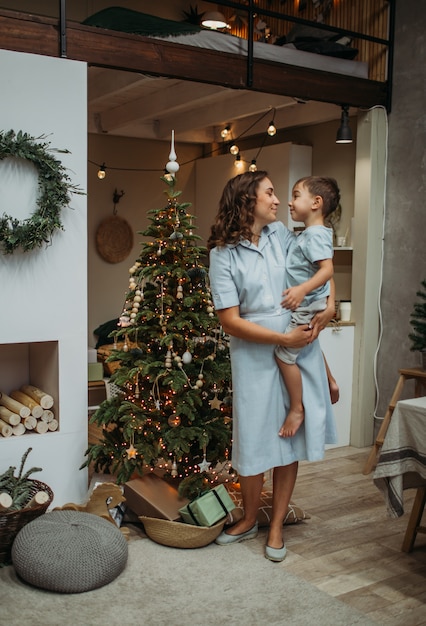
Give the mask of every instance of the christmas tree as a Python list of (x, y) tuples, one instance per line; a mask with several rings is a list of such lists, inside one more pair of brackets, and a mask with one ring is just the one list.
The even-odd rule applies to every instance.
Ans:
[(217, 467), (227, 467), (231, 441), (231, 377), (228, 344), (215, 315), (208, 282), (208, 274), (202, 260), (207, 250), (199, 244), (200, 237), (195, 233), (194, 216), (189, 213), (190, 204), (179, 202), (180, 191), (176, 190), (175, 172), (179, 169), (172, 140), (172, 148), (166, 169), (170, 173), (160, 178), (166, 185), (167, 202), (165, 207), (148, 212), (150, 225), (140, 234), (150, 239), (142, 243), (140, 255), (129, 271), (129, 285), (118, 328), (113, 333), (115, 343), (109, 361), (116, 361), (117, 368), (111, 378), (118, 393), (103, 402), (91, 418), (91, 422), (103, 427), (101, 440), (89, 446), (83, 467), (93, 463), (95, 471), (115, 474), (118, 483), (126, 482), (135, 473), (141, 475), (156, 468), (162, 468), (168, 476), (190, 479), (195, 475)]
[(423, 289), (416, 292), (416, 294), (420, 300), (414, 304), (414, 307), (410, 317), (410, 323), (413, 328), (413, 332), (409, 333), (409, 337), (412, 343), (410, 349), (413, 351), (417, 351), (426, 352), (426, 280), (423, 280), (421, 284)]

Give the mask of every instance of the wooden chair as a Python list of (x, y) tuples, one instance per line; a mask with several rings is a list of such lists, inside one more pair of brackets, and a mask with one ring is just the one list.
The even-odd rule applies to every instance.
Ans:
[(416, 537), (418, 533), (426, 533), (426, 526), (421, 526), (421, 522), (426, 500), (426, 486), (417, 489), (416, 495), (404, 538), (401, 550), (405, 552), (411, 552), (413, 548)]

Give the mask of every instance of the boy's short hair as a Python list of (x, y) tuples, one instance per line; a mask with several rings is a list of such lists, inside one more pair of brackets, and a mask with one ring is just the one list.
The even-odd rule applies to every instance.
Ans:
[(309, 177), (304, 177), (298, 180), (295, 184), (296, 185), (300, 183), (308, 190), (311, 195), (321, 197), (323, 201), (322, 215), (326, 217), (336, 210), (340, 202), (340, 191), (336, 180), (332, 177), (308, 176)]

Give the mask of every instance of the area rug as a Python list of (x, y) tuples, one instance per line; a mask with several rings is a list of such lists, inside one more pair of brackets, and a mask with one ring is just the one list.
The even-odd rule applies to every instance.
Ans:
[(113, 626), (134, 623), (138, 626), (187, 626), (193, 624), (208, 626), (262, 626), (314, 624), (318, 626), (352, 625), (371, 626), (373, 622), (357, 611), (287, 572), (285, 563), (272, 563), (263, 557), (263, 542), (254, 541), (223, 547), (214, 544), (198, 549), (174, 549), (157, 544), (146, 538), (130, 540), (129, 557), (125, 570), (109, 585), (86, 593), (66, 595), (35, 589), (22, 582), (11, 565), (0, 569), (0, 609), (2, 623), (10, 625), (27, 624), (34, 626), (68, 626), (75, 623), (84, 626)]

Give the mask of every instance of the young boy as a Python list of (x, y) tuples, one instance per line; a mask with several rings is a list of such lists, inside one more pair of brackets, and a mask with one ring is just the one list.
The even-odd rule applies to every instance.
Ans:
[[(331, 229), (324, 226), (324, 219), (336, 209), (340, 200), (340, 192), (336, 181), (332, 178), (309, 176), (301, 179), (295, 183), (292, 192), (292, 198), (289, 204), (292, 220), (305, 223), (305, 229), (295, 237), (288, 251), (286, 274), (286, 283), (288, 287), (284, 292), (283, 306), (292, 310), (291, 320), (286, 332), (288, 332), (297, 325), (310, 323), (315, 313), (326, 308), (326, 299), (329, 294), (329, 281), (333, 275), (333, 233)], [(290, 397), (290, 409), (278, 434), (283, 437), (293, 437), (304, 420), (304, 410), (302, 398), (302, 381), (300, 371), (296, 362), (299, 350), (277, 346), (275, 350), (276, 359)]]

